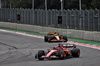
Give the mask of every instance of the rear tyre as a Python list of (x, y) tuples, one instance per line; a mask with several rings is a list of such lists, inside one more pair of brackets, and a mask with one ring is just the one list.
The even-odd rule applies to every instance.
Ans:
[(64, 38), (66, 41), (64, 42), (67, 42), (68, 41), (67, 36), (64, 36)]
[(48, 42), (48, 36), (45, 36), (44, 39), (45, 42)]
[(74, 57), (79, 57), (80, 55), (80, 49), (76, 48), (73, 48), (73, 50), (71, 50), (73, 58)]
[(45, 55), (45, 52), (43, 50), (39, 50), (37, 56), (39, 60), (44, 60), (44, 58), (40, 58), (44, 55)]
[(62, 50), (58, 52), (58, 57), (60, 57), (60, 59), (64, 59), (66, 57), (66, 53)]

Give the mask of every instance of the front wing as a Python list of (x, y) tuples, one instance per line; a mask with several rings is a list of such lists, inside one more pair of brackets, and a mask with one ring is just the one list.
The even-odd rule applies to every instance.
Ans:
[(39, 58), (52, 58), (50, 59), (57, 58), (61, 58), (56, 56), (45, 57), (47, 56), (43, 56)]

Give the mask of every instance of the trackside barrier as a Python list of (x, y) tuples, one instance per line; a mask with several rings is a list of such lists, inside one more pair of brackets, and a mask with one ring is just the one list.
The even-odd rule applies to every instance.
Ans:
[[(66, 9), (62, 10), (52, 9), (53, 10), (47, 9), (49, 10), (37, 9), (32, 9), (16, 8), (0, 8), (0, 21), (7, 22), (18, 23), (23, 24), (27, 24), (40, 26), (49, 27), (55, 27), (67, 29), (75, 29), (79, 30), (94, 31), (100, 31), (100, 9), (92, 9), (86, 10), (88, 9), (82, 10), (81, 9), (81, 13), (80, 15), (80, 11), (76, 9), (77, 10), (72, 9), (71, 11), (70, 9), (64, 10)], [(62, 24), (58, 24), (58, 16), (62, 16)], [(19, 21), (18, 19), (17, 16), (18, 17), (20, 17)]]
[(58, 28), (46, 27), (39, 26), (33, 25), (22, 24), (12, 23), (8, 22), (10, 23), (6, 22), (0, 22), (0, 27), (7, 28), (15, 29), (19, 30), (23, 30), (27, 31), (36, 32), (44, 34), (47, 34), (49, 32), (54, 32), (55, 31), (61, 33), (59, 34), (67, 35), (69, 37), (81, 39), (89, 40), (96, 41), (100, 41), (100, 32), (92, 31), (76, 30), (70, 29), (62, 29)]

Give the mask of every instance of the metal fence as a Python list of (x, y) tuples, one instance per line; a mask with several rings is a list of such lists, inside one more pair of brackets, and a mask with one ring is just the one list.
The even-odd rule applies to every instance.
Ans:
[[(10, 22), (17, 23), (25, 24), (38, 25), (43, 26), (54, 27), (58, 28), (73, 29), (87, 30), (92, 31), (100, 31), (100, 9), (99, 9), (91, 10), (93, 9), (87, 10), (82, 10), (80, 15), (80, 11), (78, 10), (62, 10), (64, 11), (58, 10), (45, 10), (37, 9), (39, 10), (35, 9), (36, 10), (28, 9), (15, 9), (1, 8), (0, 11), (0, 21)], [(62, 24), (58, 24), (58, 16), (62, 16)], [(21, 16), (21, 20), (19, 21), (17, 21), (17, 14), (20, 14)]]

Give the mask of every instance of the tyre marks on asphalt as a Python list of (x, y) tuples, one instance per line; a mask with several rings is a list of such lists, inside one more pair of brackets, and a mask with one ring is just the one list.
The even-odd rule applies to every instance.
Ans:
[[(46, 65), (50, 66), (54, 66), (52, 65), (59, 66), (75, 66), (73, 65), (78, 66), (91, 66), (90, 62), (91, 63), (94, 63), (91, 65), (98, 66), (100, 65), (99, 62), (100, 59), (98, 58), (100, 55), (99, 50), (96, 50), (89, 48), (78, 46), (76, 47), (80, 47), (81, 51), (81, 55), (80, 58), (75, 58), (71, 59), (73, 58), (62, 60), (49, 60), (39, 61), (34, 58), (36, 53), (39, 51), (37, 50), (45, 49), (55, 46), (57, 46), (58, 43), (47, 43), (43, 42), (43, 39), (36, 38), (24, 36), (20, 35), (18, 36), (14, 34), (13, 37), (13, 38), (8, 35), (7, 36), (8, 37), (10, 37), (10, 39), (2, 38), (3, 37), (6, 35), (4, 35), (1, 37), (1, 41), (0, 42), (5, 44), (14, 45), (16, 48), (17, 46), (17, 49), (2, 51), (0, 53), (0, 66), (48, 66)], [(15, 39), (17, 38), (18, 40)], [(8, 41), (5, 41), (6, 40)], [(26, 41), (23, 41), (24, 40)]]
[(30, 50), (26, 49), (22, 49), (24, 50), (12, 50), (4, 51), (0, 52), (0, 64), (3, 64), (17, 61), (25, 59), (28, 59), (29, 57), (33, 58), (32, 57), (34, 58), (34, 54), (33, 56), (34, 53), (34, 50), (30, 49), (32, 50), (28, 49)]
[(0, 42), (0, 45), (3, 45), (7, 47), (9, 51), (10, 50), (17, 49), (17, 47), (10, 45)]

